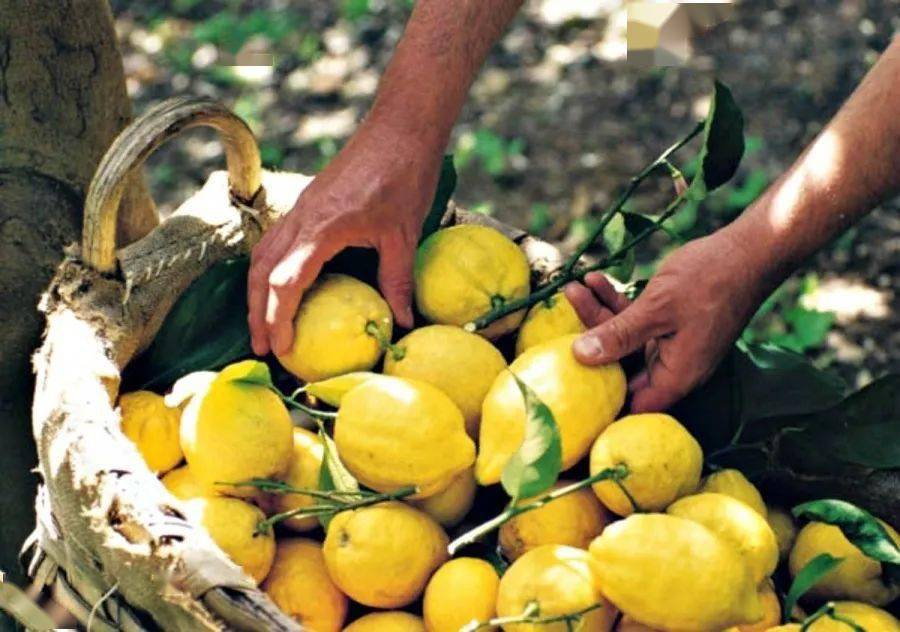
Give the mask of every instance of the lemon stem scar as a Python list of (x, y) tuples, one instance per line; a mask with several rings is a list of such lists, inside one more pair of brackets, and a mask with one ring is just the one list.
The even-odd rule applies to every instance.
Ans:
[(365, 328), (365, 332), (376, 340), (380, 348), (386, 353), (390, 353), (395, 361), (401, 361), (405, 356), (406, 350), (402, 347), (392, 344), (389, 339), (375, 321), (368, 321)]
[(827, 617), (846, 625), (854, 632), (866, 632), (866, 629), (851, 620), (836, 613), (834, 602), (828, 602), (817, 611), (805, 619), (801, 625), (800, 632), (805, 632), (810, 629), (813, 624), (820, 619)]
[(614, 467), (605, 469), (585, 479), (554, 490), (526, 504), (509, 506), (502, 513), (464, 533), (450, 543), (448, 547), (448, 551), (451, 558), (461, 548), (470, 544), (501, 526), (506, 522), (518, 515), (537, 509), (552, 501), (583, 489), (603, 480), (612, 480), (618, 482), (627, 479), (629, 472), (628, 467), (624, 464), (620, 464)]
[(476, 632), (483, 629), (497, 628), (514, 624), (526, 624), (543, 625), (563, 622), (567, 624), (568, 629), (576, 629), (572, 627), (586, 614), (603, 607), (601, 602), (595, 603), (587, 607), (572, 613), (540, 617), (540, 608), (537, 601), (530, 601), (523, 612), (518, 615), (503, 617), (498, 617), (482, 622), (475, 621), (462, 628), (459, 632)]
[[(315, 494), (308, 490), (297, 488), (292, 488), (281, 493), (299, 493), (321, 498), (322, 502), (311, 506), (298, 508), (275, 514), (257, 524), (256, 533), (268, 533), (276, 523), (296, 516), (309, 517), (321, 517), (332, 516), (343, 511), (357, 509), (387, 501), (401, 499), (414, 494), (418, 491), (416, 487), (408, 486), (392, 492), (382, 493), (375, 493), (362, 490), (353, 492), (357, 497), (351, 501), (346, 498), (352, 494), (345, 491), (331, 490), (327, 491), (317, 490)], [(268, 484), (276, 481), (267, 481)], [(258, 482), (252, 485), (257, 486)]]

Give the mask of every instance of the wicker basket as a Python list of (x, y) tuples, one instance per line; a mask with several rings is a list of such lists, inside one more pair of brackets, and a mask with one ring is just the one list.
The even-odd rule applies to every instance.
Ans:
[[(296, 630), (302, 627), (279, 611), (237, 566), (228, 560), (203, 529), (186, 522), (179, 503), (149, 471), (132, 443), (121, 433), (115, 405), (122, 368), (151, 341), (174, 302), (191, 283), (217, 261), (247, 253), (274, 219), (291, 208), (299, 191), (312, 179), (299, 174), (263, 172), (255, 140), (246, 125), (221, 105), (207, 100), (178, 98), (157, 105), (120, 134), (101, 162), (87, 196), (81, 254), (72, 253), (61, 265), (40, 306), (47, 318), (45, 339), (35, 357), (36, 383), (33, 424), (43, 482), (37, 500), (38, 526), (26, 549), (30, 575), (91, 630), (198, 629)], [(212, 126), (221, 134), (229, 172), (216, 172), (173, 215), (144, 238), (115, 251), (116, 214), (126, 176), (165, 140), (198, 125)], [(558, 267), (560, 254), (552, 246), (507, 227), (500, 227), (522, 245), (539, 277)], [(444, 222), (489, 221), (451, 207)]]

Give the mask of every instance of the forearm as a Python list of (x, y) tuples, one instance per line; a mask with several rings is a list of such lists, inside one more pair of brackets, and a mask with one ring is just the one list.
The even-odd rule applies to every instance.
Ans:
[(465, 101), (469, 87), (493, 44), (499, 39), (508, 23), (521, 5), (523, 0), (418, 0), (392, 59), (381, 80), (375, 102), (367, 118), (366, 126), (388, 131), (390, 135), (404, 136), (422, 141), (426, 147), (443, 149)]
[(822, 133), (789, 170), (749, 209), (731, 225), (724, 230), (745, 253), (767, 291), (773, 289), (804, 260), (846, 229), (875, 206), (900, 191), (900, 170), (896, 164), (900, 152), (900, 46), (899, 37), (886, 51), (848, 101)]

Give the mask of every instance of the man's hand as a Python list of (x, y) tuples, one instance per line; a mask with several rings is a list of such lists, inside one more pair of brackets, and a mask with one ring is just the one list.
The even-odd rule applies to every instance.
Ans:
[(277, 355), (289, 351), (293, 342), (293, 318), (304, 292), (318, 276), (324, 263), (347, 247), (368, 247), (377, 250), (379, 257), (378, 279), (381, 292), (391, 307), (397, 322), (404, 327), (412, 327), (411, 295), (413, 258), (424, 217), (433, 196), (440, 167), (441, 154), (413, 139), (391, 136), (388, 146), (385, 132), (364, 125), (328, 167), (322, 171), (299, 197), (293, 209), (278, 221), (253, 249), (249, 280), (249, 321), (253, 351), (260, 356), (271, 350)]
[(764, 292), (745, 251), (733, 241), (727, 231), (721, 231), (711, 236), (688, 243), (666, 259), (639, 298), (632, 303), (617, 291), (601, 272), (587, 274), (584, 285), (573, 283), (565, 288), (566, 295), (589, 330), (576, 340), (573, 349), (577, 360), (589, 365), (609, 364), (643, 348), (647, 367), (630, 381), (633, 413), (664, 410), (708, 378), (753, 314)]

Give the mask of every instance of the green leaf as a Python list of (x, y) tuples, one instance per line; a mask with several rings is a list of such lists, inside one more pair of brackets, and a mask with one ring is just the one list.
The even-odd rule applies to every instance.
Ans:
[(515, 380), (523, 397), (526, 411), (525, 434), (522, 444), (506, 464), (502, 473), (501, 482), (504, 489), (514, 502), (522, 498), (536, 495), (546, 490), (556, 482), (562, 466), (562, 454), (560, 434), (551, 410), (541, 401), (533, 390), (513, 374)]
[(216, 380), (223, 381), (229, 381), (238, 383), (258, 385), (274, 390), (277, 390), (274, 385), (268, 365), (261, 361), (255, 360), (245, 360), (225, 367), (219, 374)]
[[(331, 437), (320, 426), (318, 434), (323, 446), (323, 459), (319, 474), (319, 491), (330, 491), (355, 492), (360, 490), (359, 483), (342, 462), (339, 457), (336, 445)], [(320, 522), (326, 531), (332, 516), (328, 514), (319, 517)]]
[(440, 227), (440, 223), (446, 211), (448, 203), (455, 189), (457, 182), (457, 174), (454, 164), (454, 159), (452, 153), (444, 156), (434, 198), (430, 209), (424, 220), (420, 242), (423, 241)]
[(694, 191), (689, 197), (693, 199), (702, 198), (731, 179), (736, 172), (745, 151), (744, 134), (744, 121), (742, 113), (735, 101), (729, 88), (719, 81), (715, 81), (714, 95), (705, 122), (703, 134), (703, 145), (699, 157), (701, 168), (689, 187)]
[[(621, 214), (616, 214), (604, 229), (602, 237), (607, 253), (613, 253), (623, 246), (632, 235), (626, 227), (626, 222)], [(621, 282), (626, 283), (630, 280), (635, 264), (635, 253), (632, 247), (618, 264), (604, 270), (609, 274)]]
[(785, 600), (783, 610), (783, 622), (788, 624), (795, 606), (800, 598), (820, 581), (837, 566), (842, 562), (842, 558), (836, 558), (827, 553), (822, 553), (813, 559), (801, 569), (794, 579)]
[[(630, 212), (620, 212), (624, 219), (625, 227), (629, 234), (634, 235), (638, 235), (645, 231), (653, 231), (656, 227), (656, 217)], [(668, 222), (664, 222), (659, 228), (674, 240), (680, 243), (685, 239), (671, 227)]]
[(161, 390), (185, 375), (197, 371), (216, 370), (238, 359), (252, 355), (247, 319), (247, 275), (250, 259), (243, 257), (221, 262), (213, 266), (193, 283), (181, 296), (170, 311), (149, 348), (128, 365), (123, 376), (123, 390), (153, 389)]
[(823, 499), (802, 504), (793, 508), (792, 512), (795, 517), (829, 524), (840, 528), (846, 538), (869, 557), (885, 564), (900, 565), (900, 550), (881, 523), (870, 513), (846, 501), (831, 499)]

